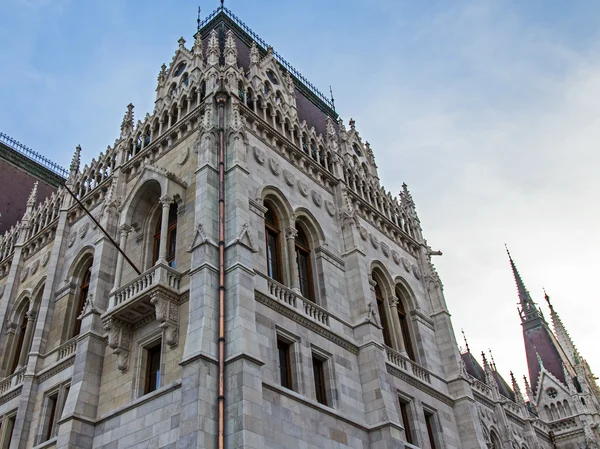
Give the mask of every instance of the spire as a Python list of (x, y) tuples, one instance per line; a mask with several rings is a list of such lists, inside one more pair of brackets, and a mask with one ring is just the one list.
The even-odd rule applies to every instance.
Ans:
[(551, 320), (555, 335), (561, 347), (566, 354), (570, 362), (574, 364), (575, 362), (575, 355), (577, 350), (558, 313), (555, 310), (550, 300), (549, 296), (544, 289), (544, 295), (549, 307)]
[(27, 201), (27, 205), (28, 209), (31, 208), (35, 207), (36, 203), (37, 203), (38, 185), (38, 181), (35, 181), (35, 182), (29, 196)]
[(520, 303), (520, 314), (522, 322), (529, 321), (541, 317), (541, 316), (537, 308), (525, 286), (521, 277), (512, 258), (507, 246), (505, 245), (517, 287)]
[(123, 137), (133, 130), (134, 124), (134, 116), (133, 111), (134, 107), (131, 103), (127, 106), (127, 110), (124, 116), (121, 127), (121, 136)]
[(260, 56), (259, 52), (258, 47), (255, 41), (253, 41), (252, 44), (250, 52), (250, 65), (254, 65), (258, 64), (260, 60)]
[(490, 355), (491, 365), (491, 366), (494, 371), (498, 371), (497, 370), (495, 362), (491, 349), (488, 349)]
[(217, 65), (219, 61), (219, 57), (220, 53), (219, 46), (218, 34), (216, 29), (213, 29), (210, 34), (207, 49), (207, 65), (212, 66)]
[(470, 352), (470, 350), (467, 339), (465, 333), (463, 329), (461, 329), (461, 333), (462, 333), (465, 345), (465, 350), (466, 348), (467, 352)]
[(236, 44), (234, 38), (233, 32), (229, 29), (226, 34), (225, 47), (224, 51), (225, 55), (225, 61), (226, 65), (233, 66), (235, 67), (237, 64), (237, 57), (238, 53)]
[(80, 168), (80, 164), (81, 146), (77, 145), (75, 152), (74, 152), (70, 166), (70, 173), (69, 177), (70, 179), (74, 179), (77, 174), (78, 173)]
[(519, 404), (524, 404), (525, 402), (519, 386), (512, 371), (511, 370), (510, 374), (512, 385), (512, 389), (515, 394), (516, 402)]
[(537, 351), (536, 352), (536, 356), (537, 360), (540, 370), (544, 369), (544, 365), (542, 359)]

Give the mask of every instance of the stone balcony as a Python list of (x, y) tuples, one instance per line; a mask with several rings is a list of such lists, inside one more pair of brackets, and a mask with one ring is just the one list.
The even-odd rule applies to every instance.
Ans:
[(22, 368), (0, 381), (0, 405), (19, 395), (21, 390), (21, 386), (23, 382), (25, 372), (25, 368)]
[(182, 300), (181, 279), (183, 275), (176, 270), (164, 264), (159, 263), (138, 276), (134, 279), (109, 294), (109, 308), (102, 316), (104, 327), (108, 332), (108, 343), (118, 357), (117, 365), (121, 371), (127, 370), (133, 330), (154, 319), (158, 321), (163, 330), (165, 342), (171, 346), (176, 346), (178, 341), (179, 315), (179, 306)]

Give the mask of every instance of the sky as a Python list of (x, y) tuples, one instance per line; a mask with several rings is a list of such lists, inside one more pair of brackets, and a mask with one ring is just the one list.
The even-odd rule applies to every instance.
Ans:
[[(405, 181), (411, 190), (428, 244), (444, 253), (435, 259), (460, 345), (463, 328), (473, 353), (491, 349), (498, 369), (506, 379), (511, 369), (519, 379), (527, 372), (515, 284), (504, 247), (506, 243), (534, 300), (548, 314), (543, 295), (544, 287), (581, 353), (600, 375), (600, 354), (595, 348), (600, 307), (597, 282), (600, 247), (600, 211), (598, 207), (600, 152), (600, 36), (597, 25), (600, 3), (595, 1), (529, 0), (439, 0), (258, 1), (225, 0), (229, 8), (324, 93), (333, 88), (337, 111), (346, 122), (353, 117), (361, 136), (372, 144), (382, 184), (396, 194)], [(198, 4), (204, 17), (220, 4), (216, 1), (30, 0), (3, 0), (0, 51), (4, 61), (0, 76), (0, 130), (67, 168), (76, 144), (81, 144), (86, 162), (116, 140), (127, 103), (133, 102), (137, 119), (152, 111), (159, 65), (170, 62), (181, 35), (192, 45)]]

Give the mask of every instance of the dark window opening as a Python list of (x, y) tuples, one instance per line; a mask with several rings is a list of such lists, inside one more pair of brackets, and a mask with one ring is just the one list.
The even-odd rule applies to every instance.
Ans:
[(174, 73), (174, 76), (177, 77), (181, 75), (184, 71), (186, 67), (186, 64), (182, 62), (177, 67)]
[(12, 440), (13, 433), (16, 420), (16, 415), (14, 415), (6, 419), (6, 426), (4, 440), (2, 449), (8, 449)]
[(324, 368), (325, 362), (321, 359), (313, 355), (312, 360), (313, 366), (313, 370), (315, 386), (316, 398), (318, 402), (324, 405), (328, 405), (326, 390), (325, 377), (325, 370)]
[(435, 427), (435, 418), (433, 414), (428, 412), (424, 412), (425, 418), (425, 420), (427, 429), (428, 437), (430, 444), (430, 448), (433, 449), (437, 449), (437, 445), (436, 445), (434, 429)]
[(46, 410), (46, 422), (42, 442), (46, 441), (52, 438), (56, 435), (55, 429), (57, 414), (58, 392), (57, 392), (47, 397)]
[[(19, 363), (21, 353), (24, 349), (24, 341), (28, 320), (26, 312), (24, 310), (18, 336), (17, 342), (12, 363), (10, 372), (13, 373), (17, 370)], [(28, 302), (23, 309), (28, 311), (29, 304)]]
[(411, 360), (415, 361), (415, 356), (408, 322), (407, 315), (406, 311), (404, 307), (404, 302), (401, 298), (400, 292), (396, 291), (399, 299), (397, 308), (400, 327), (405, 348), (408, 355)]
[(280, 237), (280, 231), (278, 221), (272, 209), (268, 207), (265, 217), (266, 252), (267, 260), (267, 272), (268, 276), (277, 281), (282, 283), (281, 257), (279, 237)]
[(80, 334), (81, 328), (81, 321), (80, 317), (82, 313), (88, 296), (90, 279), (91, 275), (91, 267), (93, 262), (92, 258), (86, 265), (83, 276), (80, 286), (74, 323), (71, 338), (72, 338)]
[(414, 444), (410, 422), (410, 413), (409, 409), (410, 405), (409, 403), (401, 399), (400, 402), (400, 408), (403, 426), (405, 431), (405, 438), (408, 443)]
[(278, 338), (277, 342), (278, 360), (279, 373), (280, 377), (280, 382), (281, 386), (289, 389), (293, 389), (292, 377), (291, 362), (291, 344)]
[(379, 317), (382, 328), (384, 340), (385, 345), (391, 347), (391, 337), (389, 328), (388, 321), (385, 309), (385, 301), (378, 283), (375, 287), (376, 299), (378, 310)]
[(296, 256), (296, 264), (299, 288), (303, 296), (311, 301), (315, 302), (313, 283), (312, 277), (311, 256), (307, 238), (302, 228), (298, 226), (297, 231), (298, 233), (295, 240)]
[(160, 379), (161, 373), (160, 369), (161, 359), (161, 342), (159, 341), (154, 345), (146, 349), (147, 354), (144, 395), (157, 390), (160, 386)]

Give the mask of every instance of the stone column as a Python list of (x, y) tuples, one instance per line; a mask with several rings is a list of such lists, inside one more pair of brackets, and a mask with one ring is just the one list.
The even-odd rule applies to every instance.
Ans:
[(167, 256), (167, 250), (168, 226), (169, 212), (170, 206), (173, 201), (172, 197), (168, 195), (163, 195), (160, 199), (162, 206), (161, 229), (160, 243), (159, 250), (159, 257), (156, 264), (160, 263), (167, 264), (166, 258)]
[(24, 367), (27, 363), (29, 353), (31, 345), (33, 334), (35, 327), (37, 313), (35, 310), (31, 310), (26, 313), (27, 318), (27, 322), (23, 344), (19, 358), (18, 368)]
[[(114, 282), (113, 291), (119, 288), (121, 283), (123, 263), (124, 261), (124, 256), (119, 252), (117, 255), (116, 269)], [(131, 230), (131, 226), (124, 224), (119, 229), (120, 234), (119, 247), (124, 251), (126, 246), (127, 238)]]
[(295, 239), (298, 233), (298, 231), (294, 227), (290, 227), (285, 230), (286, 246), (287, 244), (288, 261), (287, 262), (289, 273), (289, 287), (295, 291), (299, 293), (300, 292), (298, 275), (297, 271), (296, 262)]
[(393, 340), (396, 346), (395, 349), (406, 356), (406, 350), (405, 343), (403, 339), (402, 331), (397, 309), (398, 303), (398, 298), (394, 296), (390, 296), (388, 299), (389, 308), (388, 309), (390, 313), (390, 322), (392, 326), (393, 336)]

